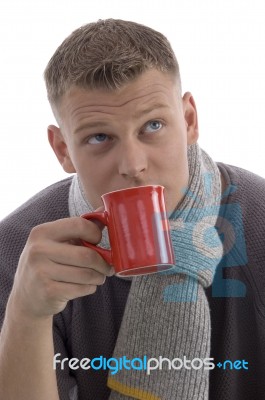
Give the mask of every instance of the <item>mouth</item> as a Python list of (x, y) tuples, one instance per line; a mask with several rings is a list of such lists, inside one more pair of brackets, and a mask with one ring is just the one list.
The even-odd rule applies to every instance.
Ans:
[(149, 186), (163, 186), (162, 184), (156, 181), (145, 181), (135, 180), (125, 186), (119, 187), (118, 186), (115, 190), (114, 188), (113, 191), (116, 190), (120, 190), (132, 188), (136, 187)]
[(165, 190), (164, 186), (157, 183), (143, 183), (145, 184), (141, 183), (143, 184), (129, 185), (123, 187), (119, 187), (115, 189), (113, 189), (109, 191), (106, 193), (105, 194), (114, 192), (123, 191), (123, 190), (137, 188), (149, 186), (162, 186)]

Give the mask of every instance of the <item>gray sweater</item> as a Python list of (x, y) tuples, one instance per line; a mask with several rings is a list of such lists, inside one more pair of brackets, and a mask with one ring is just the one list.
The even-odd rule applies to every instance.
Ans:
[[(219, 163), (219, 167), (226, 180), (229, 190), (223, 200), (220, 215), (220, 228), (219, 233), (224, 242), (227, 252), (219, 266), (213, 284), (206, 291), (210, 306), (212, 330), (211, 339), (211, 354), (216, 366), (210, 373), (210, 400), (263, 400), (265, 391), (265, 214), (265, 180), (245, 170)], [(93, 358), (102, 355), (108, 359), (112, 356), (131, 282), (113, 276), (97, 289), (95, 294), (70, 301), (63, 312), (54, 316), (54, 333), (55, 353), (61, 353), (61, 357)], [(32, 228), (42, 223), (69, 216), (68, 205), (68, 196), (71, 177), (45, 189), (3, 220), (0, 224), (0, 327), (3, 321), (5, 309), (20, 255)], [(79, 369), (75, 371), (57, 369), (58, 386), (61, 400), (69, 400), (69, 392), (77, 383), (79, 390), (79, 400), (103, 400), (108, 398), (110, 392), (106, 385), (108, 371), (104, 370), (96, 371)], [(232, 361), (245, 360), (248, 369), (231, 369), (231, 363), (223, 363), (227, 359)], [(243, 365), (237, 362), (237, 368)], [(231, 235), (231, 227), (235, 234)]]

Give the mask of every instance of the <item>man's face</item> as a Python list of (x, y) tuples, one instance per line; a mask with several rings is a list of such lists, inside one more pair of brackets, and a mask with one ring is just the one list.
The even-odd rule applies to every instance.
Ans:
[(155, 70), (149, 70), (132, 82), (115, 91), (98, 90), (86, 90), (79, 88), (73, 88), (64, 96), (58, 110), (58, 118), (60, 122), (60, 129), (52, 125), (48, 129), (50, 142), (65, 171), (78, 173), (87, 197), (94, 209), (102, 205), (101, 195), (108, 192), (130, 187), (155, 184), (164, 186), (167, 211), (171, 213), (183, 196), (183, 190), (187, 187), (188, 179), (187, 145), (196, 142), (198, 135), (196, 109), (192, 96), (187, 92), (181, 100), (177, 81), (171, 76)]

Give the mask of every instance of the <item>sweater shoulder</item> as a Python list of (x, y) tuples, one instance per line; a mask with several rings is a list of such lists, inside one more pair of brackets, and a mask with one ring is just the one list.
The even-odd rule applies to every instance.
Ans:
[[(69, 190), (72, 179), (72, 176), (61, 181), (55, 183), (47, 187), (33, 196), (18, 208), (6, 217), (0, 222), (0, 243), (9, 240), (13, 240), (14, 236), (26, 236), (26, 238), (33, 227), (40, 224), (67, 217), (69, 216), (68, 205), (68, 200)], [(3, 248), (2, 243), (1, 246)]]
[(233, 166), (223, 164), (218, 165), (230, 188), (230, 193), (224, 200), (225, 205), (231, 205), (230, 212), (230, 221), (233, 225), (235, 237), (235, 242), (234, 249), (235, 249), (233, 262), (239, 257), (242, 267), (240, 270), (241, 274), (245, 275), (245, 283), (249, 288), (248, 293), (252, 295), (254, 303), (259, 310), (258, 314), (263, 316), (262, 324), (265, 326), (265, 304), (264, 300), (265, 296), (265, 235), (265, 179), (249, 171)]
[(252, 172), (246, 170), (242, 168), (222, 163), (217, 163), (218, 166), (228, 186), (229, 197), (228, 202), (240, 204), (245, 221), (246, 220), (253, 225), (255, 220), (259, 221), (259, 227), (261, 221), (265, 221), (265, 179), (262, 177)]
[(217, 164), (221, 172), (224, 173), (225, 177), (229, 177), (229, 180), (234, 184), (238, 184), (240, 183), (244, 185), (242, 186), (252, 186), (258, 183), (258, 185), (257, 189), (261, 189), (261, 190), (265, 191), (265, 178), (262, 177), (250, 171), (240, 167), (223, 163), (221, 162), (217, 162)]
[(232, 204), (232, 209), (236, 212), (232, 213), (234, 221), (240, 222), (239, 219), (243, 222), (237, 226), (236, 229), (238, 235), (240, 230), (240, 225), (242, 226), (242, 234), (245, 240), (246, 248), (250, 264), (254, 272), (255, 268), (255, 264), (260, 271), (263, 283), (265, 283), (265, 229), (265, 179), (249, 171), (247, 171), (241, 168), (223, 164), (218, 164), (221, 171), (227, 182), (229, 194), (223, 200), (226, 205)]

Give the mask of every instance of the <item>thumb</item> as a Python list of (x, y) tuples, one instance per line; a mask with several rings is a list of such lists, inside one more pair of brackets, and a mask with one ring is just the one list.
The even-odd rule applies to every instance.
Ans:
[[(91, 219), (91, 221), (97, 225), (101, 231), (105, 228), (106, 225), (105, 225), (100, 221), (96, 219)], [(96, 212), (104, 212), (105, 209), (104, 206), (101, 206), (97, 208), (93, 211)]]
[(97, 208), (93, 211), (96, 212), (103, 212), (105, 210), (104, 206), (101, 206)]

